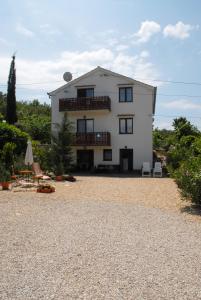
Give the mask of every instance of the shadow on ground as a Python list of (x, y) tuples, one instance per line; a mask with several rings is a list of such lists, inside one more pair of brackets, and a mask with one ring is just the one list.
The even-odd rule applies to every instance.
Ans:
[(192, 215), (201, 216), (201, 206), (199, 205), (193, 204), (190, 204), (186, 205), (180, 209), (181, 213), (187, 213)]
[[(102, 172), (98, 173), (86, 172), (72, 172), (72, 175), (76, 177), (76, 176), (85, 177), (89, 176), (90, 177), (108, 177), (115, 178), (113, 177), (124, 178), (142, 178), (141, 172), (135, 171), (137, 172), (114, 173), (110, 172), (108, 173)], [(164, 173), (162, 178), (156, 177), (156, 178), (160, 179), (166, 178), (170, 177), (165, 174)], [(149, 177), (142, 177), (149, 179), (149, 178), (153, 178), (153, 176)]]

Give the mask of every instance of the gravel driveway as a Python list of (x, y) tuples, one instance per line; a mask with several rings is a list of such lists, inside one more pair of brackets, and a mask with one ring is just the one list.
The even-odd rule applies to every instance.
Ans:
[[(33, 299), (116, 299), (149, 300), (162, 299), (192, 300), (201, 299), (201, 223), (185, 221), (184, 217), (175, 212), (144, 205), (148, 191), (147, 200), (151, 197), (158, 199), (158, 187), (154, 195), (155, 179), (141, 179), (141, 185), (136, 178), (125, 178), (121, 180), (114, 178), (96, 178), (80, 177), (78, 182), (69, 184), (61, 183), (57, 185), (56, 193), (50, 195), (39, 194), (32, 192), (0, 192), (0, 299), (26, 300)], [(143, 197), (143, 202), (117, 200), (117, 191), (125, 190), (125, 185), (131, 197)], [(164, 194), (167, 186), (166, 196), (171, 201), (171, 195), (170, 186), (176, 190), (174, 183), (169, 179), (159, 179), (161, 188)], [(91, 189), (86, 190), (87, 184), (91, 180)], [(146, 186), (144, 195), (142, 185)], [(108, 183), (112, 188), (109, 193)], [(130, 193), (133, 188), (136, 192)]]

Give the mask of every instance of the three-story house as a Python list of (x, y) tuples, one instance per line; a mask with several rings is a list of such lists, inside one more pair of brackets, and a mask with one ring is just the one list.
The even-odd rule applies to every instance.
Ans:
[(72, 146), (75, 163), (79, 169), (90, 170), (95, 167), (99, 167), (104, 166), (125, 171), (137, 170), (141, 169), (143, 162), (149, 162), (152, 166), (153, 152), (152, 138), (153, 116), (155, 111), (156, 95), (156, 87), (137, 81), (133, 79), (113, 72), (100, 67), (97, 67), (91, 71), (69, 82), (63, 86), (48, 94), (51, 98), (52, 118), (52, 132), (55, 128), (54, 123), (61, 123), (64, 113), (68, 111), (68, 118), (72, 122), (75, 133), (75, 139)]

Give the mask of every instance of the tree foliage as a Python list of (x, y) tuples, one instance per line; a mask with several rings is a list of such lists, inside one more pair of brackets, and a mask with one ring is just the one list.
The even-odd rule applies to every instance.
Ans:
[(27, 141), (29, 137), (30, 139), (29, 135), (13, 125), (11, 125), (7, 123), (1, 122), (0, 125), (0, 150), (2, 150), (6, 143), (13, 143), (16, 145), (15, 149), (15, 153), (17, 154), (21, 154), (21, 153), (26, 151)]
[(9, 124), (13, 124), (17, 122), (16, 103), (15, 87), (16, 83), (16, 77), (15, 60), (15, 56), (12, 57), (12, 58), (9, 75), (8, 80), (7, 96), (6, 115), (6, 119)]
[(18, 126), (29, 134), (32, 138), (34, 140), (40, 141), (42, 143), (50, 143), (51, 139), (51, 109), (49, 105), (45, 103), (44, 104), (40, 103), (39, 102), (38, 100), (34, 100), (31, 102), (17, 102), (18, 118), (19, 116)]
[(189, 122), (186, 118), (182, 117), (178, 118), (173, 121), (173, 125), (175, 133), (175, 136), (178, 142), (182, 137), (186, 136), (190, 136), (190, 135), (194, 136), (198, 136), (199, 134), (199, 133), (198, 129)]
[[(23, 131), (27, 132), (31, 137), (34, 140), (40, 141), (42, 143), (50, 143), (51, 139), (51, 110), (50, 105), (44, 103), (40, 103), (37, 99), (30, 102), (20, 101), (17, 102), (17, 111), (18, 119), (17, 126)], [(5, 120), (6, 116), (6, 95), (0, 92), (0, 121)]]
[(153, 132), (153, 146), (154, 150), (161, 150), (168, 151), (168, 150), (172, 143), (173, 139), (173, 131), (164, 129), (160, 129), (156, 128)]

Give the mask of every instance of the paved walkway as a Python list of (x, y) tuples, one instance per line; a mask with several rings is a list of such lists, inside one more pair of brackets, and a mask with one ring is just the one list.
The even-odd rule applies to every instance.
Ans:
[[(103, 183), (108, 178), (97, 178), (97, 193), (93, 195), (91, 189), (83, 200), (82, 186), (86, 186), (89, 179), (83, 176), (77, 183), (57, 185), (57, 192), (51, 195), (37, 194), (33, 192), (16, 193), (0, 192), (0, 299), (24, 300), (35, 299), (126, 299), (144, 300), (169, 299), (194, 300), (201, 299), (201, 224), (187, 221), (180, 215), (174, 212), (157, 208), (147, 207), (141, 203), (112, 199), (105, 189)], [(113, 182), (113, 192), (120, 189), (120, 181), (111, 178), (107, 180)], [(135, 185), (135, 179), (125, 179), (124, 185)], [(143, 179), (142, 183), (151, 188), (152, 180)], [(140, 187), (136, 183), (135, 190), (141, 196)], [(152, 197), (158, 197), (158, 192), (154, 195), (151, 189)], [(77, 189), (77, 193), (73, 199), (72, 194)], [(98, 186), (101, 181), (102, 189)], [(100, 195), (104, 194), (104, 198)]]

